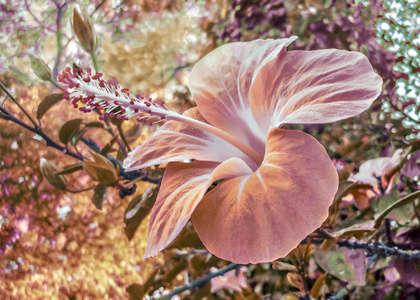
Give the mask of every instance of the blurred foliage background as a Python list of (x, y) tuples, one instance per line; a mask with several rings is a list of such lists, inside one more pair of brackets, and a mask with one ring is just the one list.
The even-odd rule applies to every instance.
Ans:
[[(375, 227), (373, 223), (389, 207), (419, 190), (420, 76), (420, 5), (417, 0), (166, 0), (102, 0), (88, 1), (0, 0), (0, 80), (21, 106), (17, 106), (4, 92), (0, 90), (0, 104), (12, 117), (0, 111), (0, 298), (5, 299), (129, 299), (156, 298), (214, 271), (226, 267), (228, 263), (211, 256), (201, 246), (189, 225), (171, 247), (152, 259), (142, 260), (146, 245), (148, 216), (163, 170), (155, 167), (144, 171), (142, 180), (128, 184), (129, 180), (109, 187), (85, 173), (79, 158), (66, 155), (69, 151), (83, 157), (98, 147), (106, 157), (122, 161), (129, 150), (142, 143), (155, 128), (134, 121), (98, 123), (96, 114), (83, 114), (62, 99), (61, 91), (54, 85), (57, 74), (72, 63), (83, 68), (93, 65), (90, 54), (83, 50), (73, 32), (71, 22), (73, 7), (77, 5), (85, 9), (91, 20), (98, 43), (94, 54), (100, 70), (107, 78), (116, 77), (121, 86), (144, 95), (163, 100), (171, 109), (181, 112), (194, 105), (187, 83), (187, 76), (193, 65), (208, 52), (225, 43), (252, 40), (258, 38), (284, 38), (296, 34), (299, 38), (289, 49), (309, 50), (335, 48), (361, 52), (367, 56), (375, 70), (384, 80), (383, 91), (370, 110), (355, 118), (328, 125), (294, 126), (312, 134), (322, 142), (335, 162), (342, 180), (336, 202), (323, 229), (330, 242), (320, 245), (320, 234), (316, 235), (287, 257), (272, 264), (250, 265), (217, 281), (208, 281), (179, 295), (182, 299), (311, 299), (326, 299), (332, 296), (350, 299), (420, 299), (419, 261), (362, 246), (355, 251), (334, 244), (339, 240), (373, 242), (403, 250), (420, 250), (418, 230), (420, 206), (416, 196), (403, 205), (391, 209), (384, 222)], [(351, 181), (362, 164), (380, 158), (389, 158), (400, 149), (404, 154), (393, 166), (392, 172), (374, 169), (382, 187), (356, 186)], [(30, 57), (43, 60), (52, 72), (51, 80), (41, 80)], [(63, 125), (78, 118), (83, 119), (67, 133), (68, 139), (63, 141)], [(21, 124), (31, 124), (24, 111), (36, 120), (32, 131)], [(43, 137), (49, 136), (60, 147), (55, 147)], [(40, 115), (42, 101), (44, 115)]]

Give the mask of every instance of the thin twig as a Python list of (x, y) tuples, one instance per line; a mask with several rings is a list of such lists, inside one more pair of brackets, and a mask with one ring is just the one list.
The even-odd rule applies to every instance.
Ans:
[(96, 6), (94, 10), (91, 14), (90, 16), (92, 17), (95, 12), (99, 10), (100, 7), (104, 4), (106, 0), (103, 0), (101, 3)]
[(164, 300), (168, 300), (172, 298), (172, 297), (181, 293), (187, 290), (191, 290), (195, 288), (202, 287), (206, 284), (212, 279), (219, 276), (223, 275), (228, 272), (237, 268), (242, 265), (232, 263), (231, 264), (215, 273), (210, 273), (206, 276), (195, 281), (193, 281), (181, 287), (176, 289), (167, 295), (164, 296), (157, 299)]
[(83, 157), (80, 155), (73, 152), (58, 144), (54, 141), (42, 131), (39, 127), (35, 128), (32, 127), (20, 120), (3, 109), (0, 110), (5, 114), (1, 117), (4, 119), (12, 122), (42, 137), (45, 141), (47, 146), (55, 148), (60, 151), (81, 161), (83, 161)]
[(411, 259), (420, 258), (420, 251), (415, 252), (411, 251), (405, 251), (396, 247), (389, 247), (383, 244), (379, 243), (369, 243), (355, 242), (345, 240), (341, 241), (338, 241), (337, 244), (340, 247), (345, 247), (349, 249), (365, 249), (367, 256), (371, 256), (376, 254), (376, 255), (385, 257), (392, 256), (399, 257), (405, 259)]
[(35, 128), (38, 128), (39, 126), (34, 120), (28, 113), (17, 101), (9, 92), (6, 87), (5, 87), (1, 81), (0, 82), (0, 87), (6, 94), (19, 108), (29, 119), (33, 124)]

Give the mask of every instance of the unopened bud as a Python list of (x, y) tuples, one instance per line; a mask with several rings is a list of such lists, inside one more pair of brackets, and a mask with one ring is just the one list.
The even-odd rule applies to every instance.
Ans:
[(93, 27), (86, 12), (82, 9), (74, 7), (73, 10), (72, 26), (74, 34), (75, 34), (80, 44), (86, 52), (91, 53), (95, 50), (96, 47), (93, 32)]
[(119, 178), (119, 165), (116, 169), (111, 161), (105, 157), (97, 153), (91, 152), (91, 159), (85, 159), (83, 163), (83, 167), (86, 172), (92, 180), (97, 181), (105, 185), (110, 186), (114, 185), (118, 182)]
[(52, 78), (52, 73), (50, 69), (46, 63), (42, 60), (31, 55), (29, 55), (30, 59), (31, 66), (34, 72), (37, 76), (39, 78), (44, 81), (50, 81)]

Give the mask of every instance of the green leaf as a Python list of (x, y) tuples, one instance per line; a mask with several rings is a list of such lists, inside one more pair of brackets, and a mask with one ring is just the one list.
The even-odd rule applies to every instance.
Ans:
[(153, 192), (151, 185), (143, 195), (133, 198), (126, 210), (124, 217), (124, 223), (126, 224), (125, 231), (127, 238), (131, 240), (136, 230), (143, 220), (149, 213), (155, 202), (157, 193)]
[(82, 163), (77, 163), (79, 164), (70, 165), (65, 167), (59, 172), (55, 173), (55, 175), (64, 175), (71, 174), (77, 171), (82, 170), (83, 170), (83, 166)]
[(98, 184), (94, 189), (94, 196), (93, 194), (92, 202), (95, 206), (97, 208), (100, 210), (102, 210), (102, 204), (104, 200), (105, 202), (107, 195), (107, 186), (103, 184)]
[(365, 261), (365, 255), (364, 250), (360, 249), (354, 250), (343, 249), (336, 246), (325, 250), (318, 249), (314, 254), (314, 258), (317, 264), (326, 272), (342, 280), (359, 285), (363, 285), (365, 281), (366, 266)]
[(85, 124), (85, 127), (90, 128), (104, 128), (104, 124), (101, 122), (94, 122), (96, 121)]
[(352, 225), (331, 233), (331, 235), (338, 239), (349, 239), (355, 237), (353, 238), (359, 239), (359, 240), (376, 231), (374, 227), (374, 222), (373, 220), (370, 220)]
[(72, 137), (79, 131), (81, 123), (82, 123), (82, 119), (74, 119), (65, 123), (61, 128), (59, 132), (59, 137), (60, 141), (64, 144), (67, 144)]
[(57, 94), (52, 94), (45, 97), (38, 106), (37, 111), (37, 119), (40, 120), (49, 109), (53, 106), (59, 102), (63, 99), (63, 93), (55, 93)]
[(113, 137), (110, 142), (106, 144), (102, 150), (101, 149), (100, 154), (105, 156), (106, 155), (112, 150), (112, 147), (117, 140), (118, 139), (118, 135), (114, 137)]
[[(403, 205), (399, 206), (398, 203), (403, 199), (407, 198), (409, 195), (403, 198), (399, 199), (400, 194), (395, 188), (388, 194), (382, 195), (378, 197), (377, 206), (377, 212), (375, 216), (376, 224), (384, 219), (380, 216), (383, 214), (388, 217), (399, 222), (401, 224), (408, 222), (411, 215), (413, 211), (412, 205)], [(416, 199), (414, 197), (413, 201)]]
[(79, 142), (87, 131), (88, 130), (84, 128), (82, 129), (79, 128), (79, 130), (75, 132), (75, 133), (71, 139), (70, 140), (71, 145), (74, 146)]

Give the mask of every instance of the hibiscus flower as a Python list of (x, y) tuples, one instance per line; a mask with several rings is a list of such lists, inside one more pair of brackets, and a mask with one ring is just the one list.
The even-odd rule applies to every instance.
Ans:
[(124, 118), (135, 116), (143, 112), (168, 120), (144, 143), (130, 153), (124, 163), (124, 167), (128, 172), (168, 162), (156, 202), (151, 213), (145, 258), (155, 256), (173, 241), (190, 219), (199, 237), (210, 253), (222, 259), (242, 264), (268, 262), (285, 256), (309, 234), (318, 228), (328, 216), (328, 211), (338, 187), (338, 174), (324, 147), (313, 137), (301, 131), (281, 129), (286, 124), (318, 124), (332, 122), (352, 117), (367, 109), (380, 93), (382, 80), (373, 70), (366, 57), (360, 53), (337, 50), (299, 51), (286, 51), (286, 47), (297, 38), (276, 40), (259, 40), (224, 45), (209, 53), (195, 65), (189, 77), (189, 86), (197, 106), (179, 116), (150, 101), (138, 101), (128, 92), (119, 89), (112, 98), (104, 87), (100, 95), (90, 87), (89, 78), (74, 83), (79, 74), (62, 74), (61, 81), (71, 85), (75, 98), (99, 109), (113, 101), (125, 109), (121, 112)]

